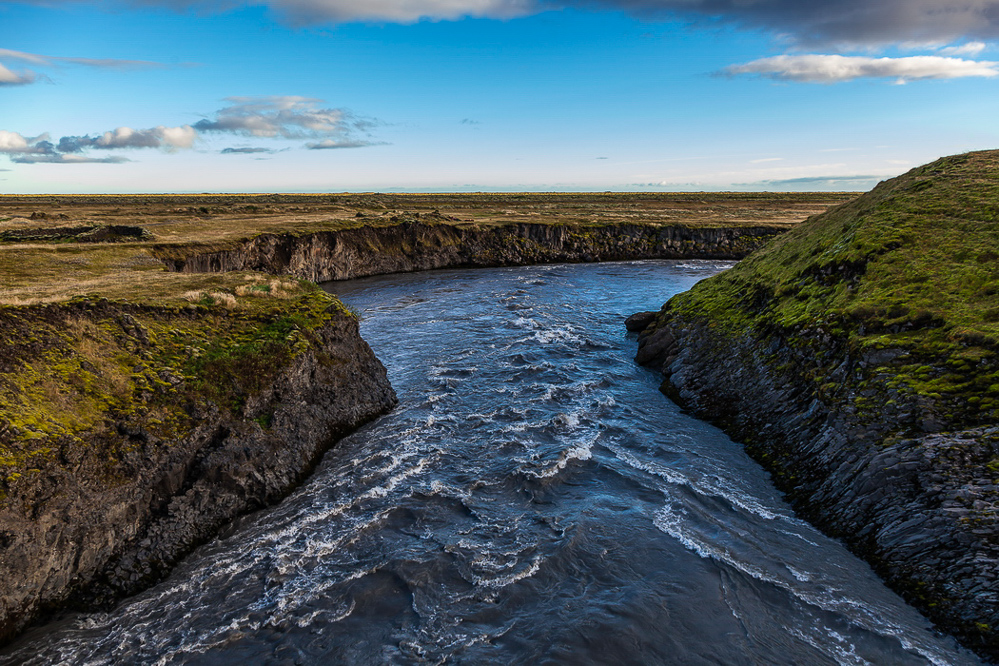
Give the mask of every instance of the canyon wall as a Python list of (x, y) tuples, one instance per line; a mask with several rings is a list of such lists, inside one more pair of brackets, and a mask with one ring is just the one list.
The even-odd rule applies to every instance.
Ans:
[[(6, 462), (0, 504), (0, 639), (9, 639), (42, 613), (70, 605), (94, 610), (161, 580), (177, 560), (238, 516), (277, 501), (303, 480), (335, 440), (396, 404), (384, 368), (358, 334), (357, 320), (323, 294), (313, 294), (310, 315), (290, 319), (280, 312), (242, 322), (239, 315), (215, 308), (156, 308), (95, 301), (0, 309), (0, 331), (8, 344), (0, 359), (0, 391), (9, 403), (22, 402), (0, 421), (0, 437), (12, 457)], [(280, 333), (253, 339), (254, 329)], [(253, 356), (266, 359), (267, 368), (256, 363)]]
[(521, 223), (479, 227), (458, 225), (424, 216), (424, 221), (410, 221), (388, 226), (372, 226), (316, 232), (299, 236), (291, 234), (262, 234), (225, 250), (194, 246), (160, 246), (153, 251), (172, 270), (188, 272), (220, 272), (234, 270), (251, 270), (290, 274), (318, 282), (382, 274), (454, 267), (476, 267), (663, 258), (739, 259), (785, 230), (779, 227), (757, 226), (703, 227), (627, 225), (558, 225)]

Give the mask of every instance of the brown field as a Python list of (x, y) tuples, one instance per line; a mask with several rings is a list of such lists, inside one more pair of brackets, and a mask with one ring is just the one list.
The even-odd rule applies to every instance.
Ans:
[[(248, 277), (168, 274), (149, 251), (154, 245), (226, 247), (261, 233), (305, 233), (366, 225), (389, 225), (439, 212), (431, 219), (458, 225), (492, 225), (522, 222), (589, 225), (626, 224), (712, 226), (768, 225), (793, 226), (809, 216), (856, 197), (856, 193), (507, 193), (499, 194), (454, 194), (64, 195), (0, 195), (0, 239), (0, 272), (0, 303), (19, 304), (58, 301), (85, 294), (145, 302), (172, 301), (191, 291), (214, 289)], [(10, 233), (111, 225), (138, 226), (152, 234), (151, 239), (109, 243), (81, 242), (69, 237), (25, 241), (11, 240)]]

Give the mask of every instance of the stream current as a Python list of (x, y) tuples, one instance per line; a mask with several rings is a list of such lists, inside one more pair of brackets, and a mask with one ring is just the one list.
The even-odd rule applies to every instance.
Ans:
[(77, 614), (35, 630), (0, 654), (1, 664), (768, 664), (975, 664), (979, 661), (949, 638), (934, 634), (928, 622), (885, 587), (866, 565), (794, 515), (761, 468), (720, 431), (683, 413), (656, 390), (661, 377), (633, 363), (637, 343), (623, 329), (625, 315), (653, 308), (730, 263), (654, 261), (527, 267), (383, 276), (325, 285), (362, 315), (362, 334), (386, 366), (401, 403), (395, 410), (339, 443), (305, 484), (279, 505), (244, 518), (186, 559), (165, 582), (105, 613)]

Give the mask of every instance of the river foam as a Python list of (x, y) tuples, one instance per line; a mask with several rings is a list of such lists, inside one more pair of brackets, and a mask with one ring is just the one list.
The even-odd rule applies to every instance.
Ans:
[(245, 518), (182, 563), (168, 580), (109, 612), (67, 616), (0, 653), (0, 664), (277, 664), (281, 663), (474, 664), (545, 663), (600, 664), (976, 664), (977, 658), (934, 633), (927, 622), (882, 585), (866, 565), (796, 517), (759, 467), (719, 431), (684, 414), (657, 392), (659, 378), (632, 362), (635, 345), (621, 324), (630, 312), (656, 307), (668, 296), (727, 266), (718, 262), (625, 262), (617, 264), (533, 267), (388, 276), (328, 285), (362, 315), (362, 333), (386, 365), (401, 402), (398, 409), (339, 443), (308, 482), (278, 506)]

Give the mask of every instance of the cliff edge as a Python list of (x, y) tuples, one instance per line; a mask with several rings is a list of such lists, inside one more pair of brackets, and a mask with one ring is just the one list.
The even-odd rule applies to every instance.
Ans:
[(435, 213), (416, 218), (400, 219), (391, 224), (300, 233), (264, 233), (220, 249), (189, 244), (153, 246), (153, 254), (171, 270), (190, 273), (250, 270), (288, 274), (319, 282), (393, 273), (457, 267), (484, 267), (665, 258), (739, 259), (787, 230), (777, 226), (741, 224), (724, 227), (679, 225), (621, 224), (514, 223), (499, 225), (462, 225), (448, 217)]
[(999, 661), (999, 216), (999, 150), (947, 157), (885, 182), (858, 199), (811, 218), (725, 272), (670, 300), (639, 335), (638, 361), (664, 373), (663, 391), (696, 415), (718, 423), (765, 466), (799, 512), (871, 563), (886, 582), (937, 624), (986, 657)]
[(336, 439), (393, 406), (396, 400), (383, 367), (358, 333), (357, 319), (336, 300), (308, 283), (249, 275), (228, 277), (236, 281), (235, 290), (188, 293), (191, 303), (146, 305), (89, 298), (45, 305), (9, 306), (0, 309), (0, 638), (6, 641), (44, 612), (68, 605), (97, 608), (159, 581), (176, 561), (237, 516), (276, 501), (302, 480)]
[(274, 502), (297, 484), (336, 438), (395, 404), (384, 369), (358, 335), (356, 317), (315, 285), (287, 274), (317, 281), (430, 268), (659, 257), (740, 257), (811, 213), (852, 197), (848, 194), (693, 194), (303, 195), (0, 195), (0, 460), (0, 644), (32, 621), (66, 605), (97, 608), (157, 582), (180, 557), (243, 513)]

